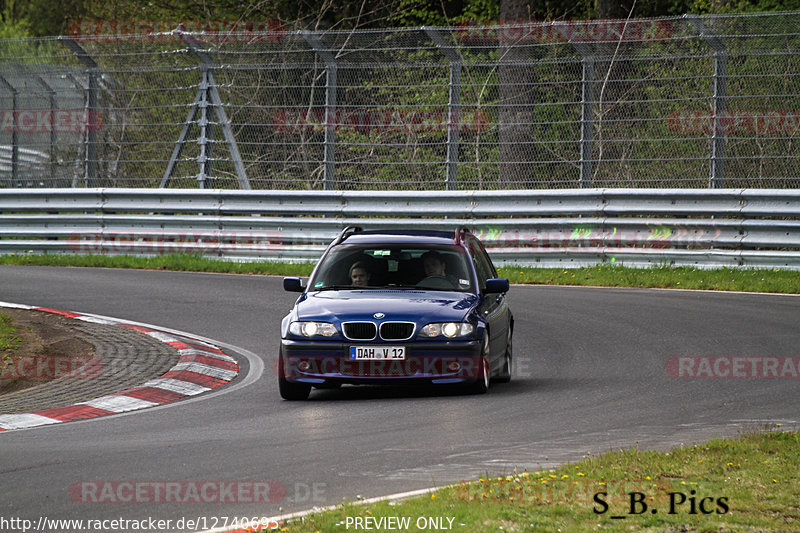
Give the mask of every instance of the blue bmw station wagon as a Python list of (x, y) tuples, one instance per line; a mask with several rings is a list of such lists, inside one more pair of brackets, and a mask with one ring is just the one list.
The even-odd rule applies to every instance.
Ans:
[(509, 288), (509, 281), (499, 277), (481, 242), (465, 228), (456, 231), (388, 230), (363, 231), (356, 227), (347, 227), (327, 248), (305, 286), (299, 277), (284, 278), (284, 290), (302, 293), (291, 311), (282, 321), (278, 375), (280, 395), (287, 400), (306, 400), (312, 388), (334, 388), (344, 384), (458, 384), (468, 392), (485, 394), (491, 381), (506, 382), (511, 379), (513, 318), (505, 295)]

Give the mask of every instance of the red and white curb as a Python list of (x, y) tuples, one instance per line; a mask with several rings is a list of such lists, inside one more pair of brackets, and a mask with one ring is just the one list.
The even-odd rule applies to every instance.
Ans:
[(0, 431), (19, 429), (70, 421), (87, 419), (106, 415), (126, 412), (173, 402), (217, 388), (230, 382), (238, 375), (239, 366), (235, 359), (225, 353), (217, 346), (193, 337), (165, 332), (155, 328), (141, 325), (132, 322), (93, 315), (4, 302), (0, 302), (0, 307), (48, 312), (88, 322), (126, 327), (152, 337), (175, 348), (179, 354), (179, 362), (166, 373), (139, 386), (72, 405), (39, 410), (28, 413), (0, 415)]

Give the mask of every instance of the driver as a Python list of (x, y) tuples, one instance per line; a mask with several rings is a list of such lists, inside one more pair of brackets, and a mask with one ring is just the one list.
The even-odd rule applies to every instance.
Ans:
[(425, 274), (426, 276), (439, 276), (444, 277), (446, 276), (445, 269), (445, 262), (443, 257), (436, 251), (429, 251), (424, 253), (422, 257)]

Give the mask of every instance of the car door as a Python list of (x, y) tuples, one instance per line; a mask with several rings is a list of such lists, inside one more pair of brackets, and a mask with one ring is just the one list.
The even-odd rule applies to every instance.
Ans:
[(490, 348), (491, 360), (493, 371), (501, 363), (506, 347), (510, 319), (506, 294), (485, 294), (486, 280), (498, 277), (496, 271), (487, 253), (478, 239), (474, 238), (468, 241), (468, 249), (475, 265), (478, 282), (481, 293), (481, 302), (478, 309), (481, 316), (486, 322), (490, 333)]

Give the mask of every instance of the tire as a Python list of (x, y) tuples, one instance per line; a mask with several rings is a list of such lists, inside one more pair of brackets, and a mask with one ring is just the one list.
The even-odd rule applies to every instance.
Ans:
[(307, 399), (311, 390), (311, 385), (309, 384), (291, 382), (285, 379), (284, 365), (282, 356), (280, 356), (279, 365), (279, 375), (278, 382), (280, 395), (284, 400), (293, 401), (302, 401)]
[(487, 329), (484, 335), (484, 340), (483, 347), (480, 358), (480, 366), (477, 378), (475, 382), (469, 384), (466, 388), (467, 392), (474, 394), (484, 394), (488, 391), (490, 383), (491, 364), (489, 358), (490, 353), (489, 342), (489, 333)]
[(281, 397), (285, 400), (292, 401), (302, 401), (307, 399), (310, 394), (311, 389), (311, 385), (298, 383), (293, 383), (279, 377), (279, 389)]
[(511, 381), (513, 368), (513, 357), (512, 340), (513, 330), (509, 325), (508, 336), (505, 353), (504, 356), (503, 367), (499, 375), (492, 381), (499, 383), (507, 383)]

